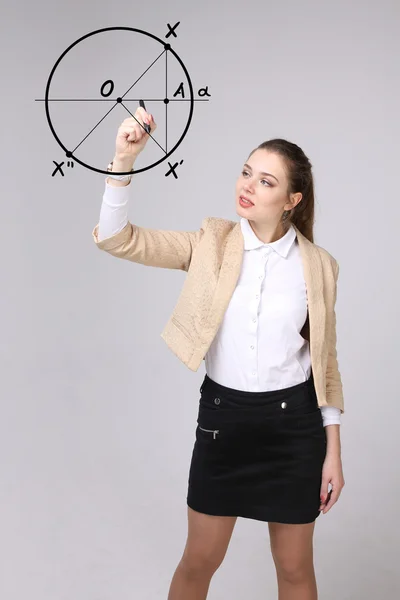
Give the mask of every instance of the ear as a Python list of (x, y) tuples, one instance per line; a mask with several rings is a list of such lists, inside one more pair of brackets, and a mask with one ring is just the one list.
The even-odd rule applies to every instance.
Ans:
[(292, 204), (291, 208), (293, 208), (301, 201), (302, 197), (302, 193), (298, 192), (299, 193), (292, 194), (291, 197), (291, 204)]

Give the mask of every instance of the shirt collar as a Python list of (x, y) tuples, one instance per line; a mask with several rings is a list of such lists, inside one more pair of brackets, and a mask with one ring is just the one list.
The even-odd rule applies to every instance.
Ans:
[(297, 236), (293, 225), (290, 225), (289, 229), (284, 235), (284, 236), (277, 240), (268, 244), (261, 241), (254, 232), (249, 222), (246, 218), (242, 217), (240, 221), (241, 228), (244, 239), (244, 250), (251, 250), (267, 246), (271, 248), (281, 256), (286, 258), (293, 243)]

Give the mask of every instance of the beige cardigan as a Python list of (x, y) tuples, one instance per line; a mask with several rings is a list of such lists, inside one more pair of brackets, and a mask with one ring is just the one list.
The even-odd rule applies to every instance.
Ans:
[[(188, 273), (175, 308), (161, 335), (168, 346), (189, 369), (197, 371), (222, 321), (224, 314), (234, 290), (240, 273), (244, 248), (244, 241), (239, 222), (209, 216), (203, 220), (200, 230), (195, 231), (177, 231), (150, 229), (133, 225), (129, 222), (120, 232), (99, 242), (97, 235), (98, 225), (94, 228), (92, 235), (96, 245), (114, 256), (149, 266), (184, 270)], [(338, 366), (336, 347), (336, 322), (335, 307), (339, 267), (337, 261), (324, 249), (311, 242), (295, 227), (302, 259), (308, 302), (308, 317), (301, 333), (310, 343), (311, 363), (319, 406), (336, 406), (344, 413), (342, 382)]]

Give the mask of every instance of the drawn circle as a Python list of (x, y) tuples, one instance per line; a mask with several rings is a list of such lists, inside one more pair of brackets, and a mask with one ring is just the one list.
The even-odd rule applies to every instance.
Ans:
[[(176, 52), (171, 48), (170, 44), (165, 43), (163, 40), (150, 33), (139, 29), (127, 27), (109, 27), (96, 30), (83, 36), (69, 46), (61, 55), (56, 62), (51, 71), (47, 82), (45, 96), (45, 107), (47, 120), (52, 133), (60, 147), (65, 151), (67, 157), (71, 158), (81, 165), (93, 171), (108, 175), (108, 171), (95, 168), (78, 159), (71, 151), (66, 148), (58, 137), (52, 123), (49, 110), (49, 92), (51, 81), (56, 69), (63, 58), (71, 49), (84, 40), (94, 35), (108, 31), (129, 31), (145, 35), (157, 41), (163, 46), (165, 50), (172, 53), (181, 66), (186, 76), (189, 88), (190, 98), (190, 106), (188, 120), (183, 132), (176, 145), (159, 160), (147, 166), (140, 169), (134, 169), (135, 174), (146, 171), (156, 166), (167, 159), (173, 153), (183, 140), (189, 128), (192, 118), (194, 106), (194, 95), (192, 83), (188, 72), (183, 62)], [(131, 172), (116, 172), (116, 174), (128, 174)], [(118, 100), (115, 104), (114, 109), (118, 104)]]

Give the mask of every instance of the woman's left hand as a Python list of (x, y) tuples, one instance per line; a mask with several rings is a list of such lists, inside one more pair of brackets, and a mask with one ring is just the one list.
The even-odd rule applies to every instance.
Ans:
[[(327, 454), (323, 465), (322, 474), (322, 481), (320, 495), (321, 500), (320, 511), (322, 510), (324, 514), (328, 512), (338, 499), (345, 483), (343, 475), (341, 456), (335, 452), (331, 454)], [(328, 484), (331, 483), (332, 489), (328, 492)]]

